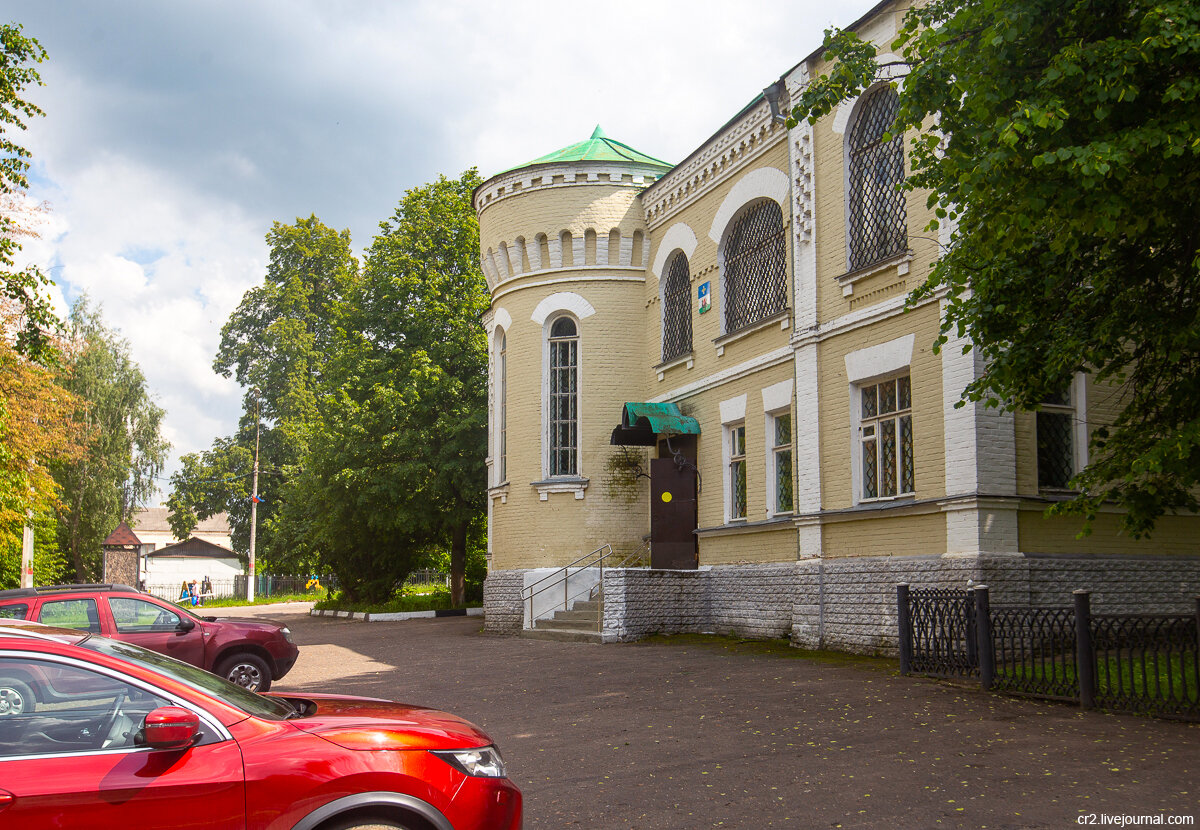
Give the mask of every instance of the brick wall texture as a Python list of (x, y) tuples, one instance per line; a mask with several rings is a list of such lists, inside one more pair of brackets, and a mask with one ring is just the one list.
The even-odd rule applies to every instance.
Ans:
[[(990, 556), (931, 556), (813, 559), (785, 564), (717, 566), (694, 571), (635, 569), (605, 571), (604, 580), (604, 635), (606, 641), (632, 641), (654, 634), (709, 633), (764, 639), (788, 637), (795, 646), (888, 655), (897, 653), (896, 584), (907, 583), (912, 587), (966, 588), (969, 582), (989, 585), (992, 606), (1025, 607), (1070, 607), (1074, 589), (1091, 590), (1092, 609), (1098, 613), (1188, 613), (1200, 594), (1200, 557)], [(500, 571), (489, 574), (484, 591), (486, 630), (498, 633), (519, 633), (523, 617), (520, 595), (524, 571)]]

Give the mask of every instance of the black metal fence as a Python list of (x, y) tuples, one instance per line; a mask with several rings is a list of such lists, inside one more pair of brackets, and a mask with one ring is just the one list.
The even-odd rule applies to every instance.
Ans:
[(912, 589), (902, 583), (897, 588), (901, 673), (919, 673), (945, 677), (978, 677), (983, 688), (1046, 699), (1076, 701), (1082, 706), (1200, 720), (1200, 596), (1193, 615), (1092, 615), (1088, 591), (1076, 591), (1072, 608), (991, 608), (986, 585), (966, 590)]

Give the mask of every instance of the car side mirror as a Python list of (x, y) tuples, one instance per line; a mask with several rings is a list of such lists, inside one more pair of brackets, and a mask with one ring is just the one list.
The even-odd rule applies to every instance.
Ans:
[(195, 626), (195, 622), (188, 618), (182, 617), (175, 628), (180, 632), (185, 633), (190, 632)]
[(143, 727), (143, 744), (156, 749), (177, 749), (189, 746), (199, 737), (199, 719), (197, 714), (185, 708), (176, 706), (165, 706), (154, 709), (146, 716)]

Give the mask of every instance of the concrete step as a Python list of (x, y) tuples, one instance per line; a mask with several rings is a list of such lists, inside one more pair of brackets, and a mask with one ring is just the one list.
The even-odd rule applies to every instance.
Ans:
[(565, 621), (569, 620), (576, 621), (587, 621), (596, 622), (599, 618), (598, 610), (581, 610), (577, 607), (569, 611), (557, 611), (552, 618), (557, 621)]
[(596, 600), (581, 600), (573, 603), (571, 610), (574, 611), (584, 611), (598, 613), (600, 609), (600, 603)]
[(556, 617), (553, 619), (540, 619), (535, 622), (535, 629), (555, 629), (589, 631), (595, 631), (597, 628), (597, 622), (595, 618), (587, 619), (560, 619)]
[(601, 644), (603, 642), (599, 632), (593, 631), (570, 630), (554, 628), (538, 628), (534, 629), (524, 629), (520, 635), (525, 638), (566, 642)]

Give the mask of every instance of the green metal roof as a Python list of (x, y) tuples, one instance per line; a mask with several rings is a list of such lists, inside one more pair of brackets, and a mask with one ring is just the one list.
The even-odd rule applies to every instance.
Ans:
[(510, 168), (514, 170), (541, 164), (554, 163), (566, 163), (584, 161), (619, 162), (643, 164), (656, 167), (665, 172), (671, 169), (673, 165), (640, 152), (622, 143), (607, 137), (598, 124), (590, 138), (568, 146), (524, 164)]
[(682, 414), (676, 403), (628, 402), (623, 407), (622, 425), (627, 428), (641, 427), (647, 424), (654, 434), (700, 434), (700, 426), (696, 419)]

